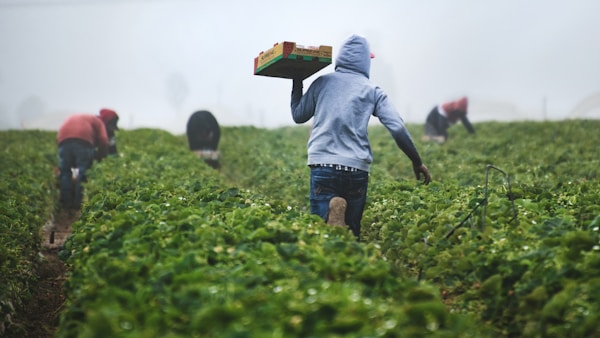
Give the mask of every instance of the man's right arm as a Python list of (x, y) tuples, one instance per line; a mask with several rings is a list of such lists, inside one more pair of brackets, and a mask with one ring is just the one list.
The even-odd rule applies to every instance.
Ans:
[(98, 118), (94, 124), (94, 128), (96, 144), (95, 145), (97, 149), (95, 158), (100, 161), (106, 157), (108, 153), (109, 142), (107, 133), (106, 128), (103, 121)]
[(473, 134), (475, 133), (475, 129), (474, 128), (466, 116), (463, 116), (461, 119), (461, 121), (465, 127), (467, 129), (469, 133)]

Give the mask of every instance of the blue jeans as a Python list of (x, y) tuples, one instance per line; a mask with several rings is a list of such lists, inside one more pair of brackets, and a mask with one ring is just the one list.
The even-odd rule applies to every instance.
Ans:
[(327, 167), (311, 167), (310, 186), (310, 201), (311, 213), (318, 215), (326, 221), (329, 210), (329, 202), (334, 197), (343, 197), (347, 202), (347, 206), (345, 214), (345, 221), (355, 236), (360, 240), (360, 225), (366, 201), (368, 182), (368, 172), (359, 170), (354, 172), (339, 170)]
[[(86, 181), (86, 170), (90, 168), (93, 163), (95, 150), (93, 146), (84, 141), (73, 139), (69, 139), (62, 142), (58, 147), (60, 190), (60, 203), (64, 208), (73, 209), (79, 209), (81, 205), (83, 194), (83, 189), (81, 183)], [(76, 168), (79, 170), (77, 178), (73, 181), (71, 168)]]

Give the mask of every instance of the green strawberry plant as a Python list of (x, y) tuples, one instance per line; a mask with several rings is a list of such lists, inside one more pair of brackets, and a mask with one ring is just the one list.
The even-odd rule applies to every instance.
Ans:
[[(121, 133), (122, 156), (103, 161), (88, 182), (88, 197), (82, 218), (78, 221), (62, 255), (72, 267), (72, 274), (67, 286), (69, 301), (62, 318), (60, 336), (82, 335), (135, 336), (249, 336), (273, 335), (286, 336), (396, 335), (400, 334), (446, 336), (483, 334), (486, 330), (476, 326), (468, 317), (449, 313), (433, 287), (402, 279), (382, 257), (379, 245), (358, 243), (346, 229), (329, 227), (319, 218), (278, 199), (273, 199), (248, 187), (244, 189), (229, 186), (225, 175), (221, 176), (181, 146), (181, 138), (157, 131), (137, 130)], [(157, 146), (148, 148), (136, 146), (147, 143), (151, 138)]]
[(32, 295), (31, 285), (36, 281), (35, 269), (38, 264), (44, 264), (39, 254), (41, 246), (41, 228), (50, 218), (54, 210), (54, 202), (57, 196), (53, 171), (56, 164), (56, 146), (54, 141), (55, 134), (38, 130), (26, 131), (9, 130), (0, 132), (0, 142), (3, 146), (0, 156), (0, 216), (0, 336), (10, 325), (12, 316)]
[[(434, 180), (426, 187), (413, 177), (411, 165), (382, 126), (374, 125), (369, 130), (374, 157), (360, 243), (344, 228), (327, 226), (319, 217), (309, 214), (306, 144), (310, 130), (306, 127), (288, 127), (268, 130), (249, 127), (223, 127), (221, 169), (215, 171), (188, 151), (185, 137), (154, 129), (122, 130), (118, 133), (121, 154), (98, 163), (90, 173), (83, 212), (61, 254), (72, 270), (67, 283), (67, 299), (58, 336), (178, 337), (335, 336), (531, 337), (548, 336), (590, 337), (600, 335), (597, 325), (600, 307), (600, 218), (598, 172), (598, 121), (569, 120), (540, 122), (478, 123), (473, 136), (459, 127), (452, 128), (446, 144), (421, 143), (422, 125), (407, 126)], [(51, 182), (48, 167), (55, 158), (54, 148), (35, 149), (33, 145), (20, 153), (7, 154), (11, 172), (27, 170), (21, 182)], [(43, 189), (28, 193), (28, 205), (52, 205), (57, 192)], [(35, 220), (29, 225), (39, 228), (49, 209), (40, 207), (13, 212), (18, 217)], [(37, 132), (9, 132), (13, 145)], [(18, 227), (23, 230), (17, 243), (32, 243), (25, 227)], [(38, 159), (27, 165), (21, 160), (27, 156)], [(507, 174), (486, 170), (490, 164)]]

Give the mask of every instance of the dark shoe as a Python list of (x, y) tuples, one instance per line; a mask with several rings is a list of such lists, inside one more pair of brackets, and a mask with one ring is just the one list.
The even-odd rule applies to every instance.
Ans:
[(330, 200), (329, 207), (329, 212), (327, 222), (327, 224), (335, 226), (345, 226), (345, 213), (347, 205), (347, 201), (343, 198), (339, 197), (335, 197)]
[(73, 203), (68, 210), (71, 215), (80, 211), (81, 209), (81, 203)]
[(62, 211), (67, 211), (67, 210), (71, 209), (72, 203), (70, 202), (60, 202), (59, 210)]

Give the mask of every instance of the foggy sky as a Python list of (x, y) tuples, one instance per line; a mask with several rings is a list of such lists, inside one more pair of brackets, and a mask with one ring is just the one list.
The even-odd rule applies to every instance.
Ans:
[[(57, 129), (64, 117), (77, 112), (97, 113), (103, 107), (115, 109), (121, 117), (120, 126), (126, 129), (144, 127), (161, 128), (177, 133), (183, 133), (188, 116), (198, 109), (210, 109), (222, 125), (251, 125), (262, 127), (293, 125), (289, 109), (291, 80), (253, 75), (253, 60), (261, 52), (282, 41), (293, 41), (303, 45), (331, 45), (335, 56), (342, 41), (352, 33), (367, 36), (376, 55), (371, 68), (371, 79), (385, 90), (407, 122), (422, 123), (434, 104), (466, 95), (470, 98), (469, 115), (472, 121), (535, 119), (559, 119), (577, 116), (600, 117), (600, 79), (598, 75), (600, 24), (597, 17), (600, 12), (600, 0), (527, 0), (452, 0), (293, 1), (115, 0), (0, 0), (0, 129), (27, 128)], [(305, 88), (320, 74), (333, 71), (332, 64), (305, 81)]]

